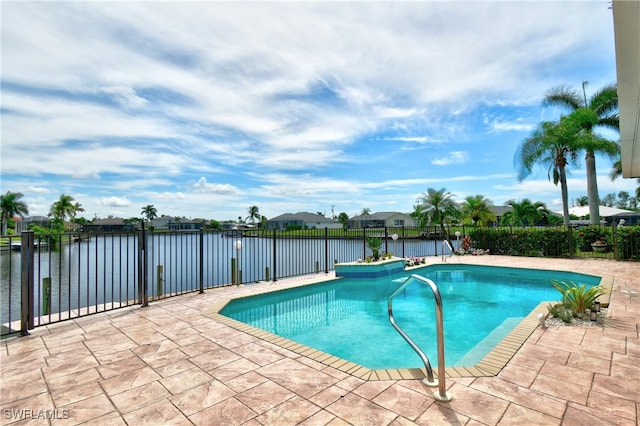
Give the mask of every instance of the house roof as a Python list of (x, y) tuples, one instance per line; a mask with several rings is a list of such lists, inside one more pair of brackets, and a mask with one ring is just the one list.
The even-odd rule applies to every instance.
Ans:
[(23, 219), (21, 219), (25, 221), (23, 222), (46, 222), (51, 220), (51, 218), (50, 217), (42, 216), (29, 216), (31, 217), (26, 217)]
[(88, 224), (89, 225), (120, 225), (124, 224), (124, 219), (122, 218), (106, 218), (102, 219), (97, 219)]
[(271, 221), (302, 221), (306, 223), (317, 222), (337, 222), (333, 219), (329, 218), (317, 214), (306, 212), (299, 212), (297, 213), (285, 213), (268, 220)]
[(510, 206), (493, 206), (489, 209), (497, 216), (502, 216), (508, 211), (510, 211), (514, 209)]
[[(610, 207), (600, 205), (599, 208), (599, 213), (601, 217), (607, 217), (615, 215), (621, 213), (627, 213), (630, 211), (628, 210), (621, 209)], [(570, 214), (580, 217), (589, 215), (589, 206), (575, 206), (568, 209)], [(557, 213), (562, 214), (562, 211), (558, 211)]]
[(401, 212), (378, 212), (367, 215), (358, 215), (349, 219), (352, 220), (385, 220), (396, 215), (401, 215), (410, 216), (406, 214)]

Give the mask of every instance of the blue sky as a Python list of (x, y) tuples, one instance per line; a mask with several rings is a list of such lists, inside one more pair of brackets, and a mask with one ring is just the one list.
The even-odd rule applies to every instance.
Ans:
[[(545, 202), (552, 210), (560, 210), (560, 189), (548, 181), (545, 166), (520, 183), (513, 162), (516, 149), (540, 121), (556, 119), (563, 111), (539, 106), (547, 89), (561, 84), (578, 88), (587, 80), (587, 94), (616, 80), (612, 13), (606, 1), (558, 2), (232, 2), (2, 2), (2, 58), (1, 69), (2, 191), (22, 192), (32, 215), (47, 215), (51, 204), (63, 193), (73, 196), (85, 209), (84, 217), (139, 216), (143, 205), (154, 204), (159, 214), (225, 220), (246, 217), (249, 206), (256, 205), (265, 217), (301, 211), (356, 215), (365, 207), (375, 211), (412, 211), (418, 197), (429, 188), (447, 188), (459, 202), (469, 195), (482, 194), (498, 205), (525, 198)], [(600, 195), (635, 190), (635, 180), (609, 181), (610, 159), (597, 158)], [(587, 194), (583, 161), (570, 171), (568, 186), (571, 199)]]

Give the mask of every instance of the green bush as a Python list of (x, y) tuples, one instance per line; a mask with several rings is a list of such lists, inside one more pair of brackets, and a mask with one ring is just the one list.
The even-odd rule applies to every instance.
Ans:
[(472, 248), (487, 250), (492, 254), (506, 254), (526, 256), (565, 257), (571, 256), (569, 243), (568, 232), (565, 228), (559, 227), (552, 227), (548, 228), (474, 228), (469, 234), (472, 241)]
[(618, 253), (618, 260), (631, 260), (640, 261), (640, 226), (625, 226), (617, 228), (616, 242), (616, 246)]
[(591, 309), (593, 306), (597, 298), (607, 292), (607, 290), (598, 286), (587, 287), (586, 283), (580, 285), (573, 282), (557, 281), (553, 280), (553, 285), (562, 295), (562, 304), (573, 312), (574, 316), (576, 316), (584, 313), (586, 309)]
[(613, 243), (613, 239), (611, 231), (611, 228), (597, 225), (591, 225), (573, 231), (577, 249), (583, 252), (589, 252), (593, 251), (591, 244), (596, 241), (601, 240), (610, 245)]
[(566, 323), (570, 323), (573, 319), (574, 315), (572, 310), (561, 303), (556, 304), (548, 306), (548, 310), (550, 314)]

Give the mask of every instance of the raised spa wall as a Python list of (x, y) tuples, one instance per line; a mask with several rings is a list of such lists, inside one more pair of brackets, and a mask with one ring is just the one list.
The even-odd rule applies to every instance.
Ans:
[(404, 271), (405, 267), (405, 259), (395, 259), (385, 260), (367, 263), (365, 262), (361, 262), (339, 263), (335, 265), (335, 273), (336, 277), (353, 278), (377, 278), (390, 275), (393, 275)]

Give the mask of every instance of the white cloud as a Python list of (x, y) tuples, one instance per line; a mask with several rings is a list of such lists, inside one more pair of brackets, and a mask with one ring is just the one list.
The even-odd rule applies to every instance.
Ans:
[(132, 205), (131, 201), (125, 197), (122, 197), (112, 196), (110, 197), (103, 197), (102, 200), (102, 204), (106, 206), (113, 207), (128, 207)]
[(30, 185), (26, 188), (25, 192), (30, 193), (34, 193), (47, 194), (51, 192), (48, 188)]
[(228, 184), (219, 184), (209, 183), (205, 177), (201, 177), (198, 181), (193, 184), (193, 188), (196, 192), (209, 193), (223, 195), (237, 195), (242, 192), (236, 187), (232, 185)]
[(442, 142), (431, 137), (425, 136), (410, 136), (404, 137), (398, 136), (400, 137), (393, 137), (388, 139), (391, 140), (403, 142), (407, 142), (421, 144), (433, 143), (437, 143)]
[(497, 132), (506, 131), (531, 131), (535, 128), (535, 124), (523, 122), (519, 119), (512, 121), (500, 121), (496, 119), (487, 124), (489, 125), (490, 129)]
[(137, 95), (135, 90), (133, 88), (121, 85), (117, 86), (103, 87), (100, 91), (112, 96), (114, 99), (116, 101), (123, 106), (131, 108), (139, 108), (144, 106), (149, 103), (147, 100)]
[(444, 166), (454, 164), (462, 164), (466, 163), (469, 159), (469, 153), (465, 151), (453, 151), (448, 156), (432, 160), (431, 163), (432, 164), (440, 166)]

